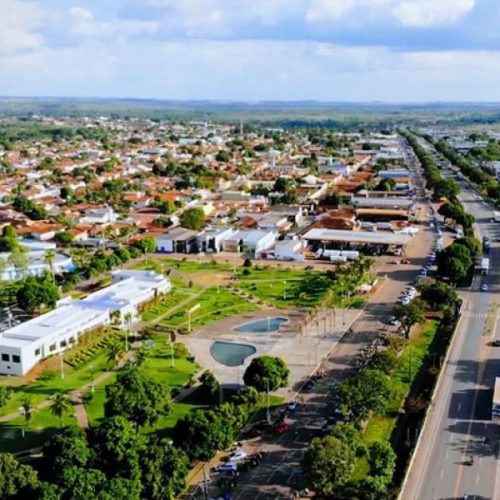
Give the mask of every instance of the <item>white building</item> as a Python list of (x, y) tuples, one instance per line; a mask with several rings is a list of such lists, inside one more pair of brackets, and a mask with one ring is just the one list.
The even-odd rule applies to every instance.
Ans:
[(243, 231), (242, 229), (223, 241), (223, 250), (231, 252), (243, 252), (251, 254), (254, 257), (259, 258), (262, 253), (274, 246), (278, 234), (272, 231), (254, 230)]
[(80, 224), (107, 224), (115, 222), (118, 218), (118, 216), (111, 207), (100, 209), (93, 209), (86, 211), (85, 215), (80, 219)]
[(122, 325), (126, 323), (126, 317), (129, 313), (133, 322), (138, 318), (140, 305), (152, 300), (156, 295), (170, 291), (171, 283), (167, 278), (150, 271), (114, 271), (113, 276), (113, 284), (80, 300), (65, 299), (59, 302), (55, 310), (8, 329), (0, 334), (0, 373), (20, 376), (25, 374), (44, 358), (60, 353), (72, 346), (85, 333), (115, 321)]

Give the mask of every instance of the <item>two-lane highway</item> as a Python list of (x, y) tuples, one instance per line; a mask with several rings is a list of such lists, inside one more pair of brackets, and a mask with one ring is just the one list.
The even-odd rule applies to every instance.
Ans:
[[(492, 239), (492, 247), (489, 256), (491, 262), (490, 273), (486, 276), (476, 275), (469, 291), (460, 292), (464, 300), (464, 311), (451, 346), (449, 358), (419, 443), (402, 495), (403, 500), (459, 499), (466, 495), (477, 500), (500, 499), (500, 463), (497, 459), (499, 434), (498, 425), (490, 421), (491, 395), (495, 376), (500, 373), (500, 349), (491, 346), (493, 337), (485, 334), (488, 325), (495, 325), (497, 310), (494, 305), (500, 290), (500, 246), (493, 241), (498, 237), (500, 226), (496, 226), (490, 222), (492, 211), (465, 182), (461, 182), (460, 200), (468, 211), (476, 217), (479, 233)], [(480, 291), (483, 284), (488, 285), (488, 291)], [(444, 170), (445, 175), (454, 175), (451, 170)], [(472, 457), (473, 465), (467, 465)], [(498, 331), (492, 335), (500, 335)]]

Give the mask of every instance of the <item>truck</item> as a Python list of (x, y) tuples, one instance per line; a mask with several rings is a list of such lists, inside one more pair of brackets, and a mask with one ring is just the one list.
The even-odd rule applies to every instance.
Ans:
[(489, 271), (490, 263), (490, 259), (488, 258), (482, 258), (480, 264), (480, 271), (482, 275), (487, 275)]
[(492, 408), (491, 412), (492, 420), (493, 421), (500, 422), (500, 377), (496, 377), (495, 379), (495, 383), (493, 395)]
[(500, 222), (500, 212), (498, 211), (494, 211), (491, 220), (493, 222)]

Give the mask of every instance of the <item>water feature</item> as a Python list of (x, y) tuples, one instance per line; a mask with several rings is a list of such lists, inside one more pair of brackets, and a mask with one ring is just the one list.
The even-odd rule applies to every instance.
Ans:
[(229, 342), (216, 341), (211, 345), (210, 351), (213, 358), (218, 362), (226, 366), (234, 367), (242, 365), (247, 357), (255, 354), (256, 348), (250, 345), (240, 344)]
[(278, 331), (282, 324), (288, 320), (286, 318), (278, 317), (271, 317), (246, 323), (245, 323), (233, 329), (234, 331), (242, 333), (261, 333), (274, 332)]

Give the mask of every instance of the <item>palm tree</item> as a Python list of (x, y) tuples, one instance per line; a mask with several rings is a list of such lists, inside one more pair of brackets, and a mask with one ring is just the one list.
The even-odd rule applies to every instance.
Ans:
[(71, 404), (70, 398), (66, 394), (62, 392), (58, 392), (51, 397), (52, 403), (50, 407), (50, 410), (53, 416), (57, 417), (59, 420), (59, 426), (62, 427), (62, 415), (69, 411)]
[(44, 257), (44, 259), (43, 257), (44, 262), (48, 267), (52, 275), (53, 280), (54, 278), (54, 265), (56, 258), (56, 254), (54, 250), (50, 249), (45, 252)]
[(26, 427), (29, 427), (29, 423), (31, 419), (32, 415), (32, 409), (33, 411), (31, 400), (28, 396), (22, 402), (21, 406), (25, 420), (26, 424)]
[(125, 328), (125, 351), (129, 351), (128, 339), (128, 335), (130, 331), (131, 333), (132, 314), (129, 312), (125, 314), (124, 319), (126, 323)]
[(27, 248), (20, 246), (13, 249), (8, 259), (10, 264), (15, 268), (17, 273), (17, 277), (25, 277), (28, 270), (29, 262), (27, 254)]
[(107, 360), (115, 366), (117, 365), (124, 352), (123, 346), (121, 342), (120, 342), (115, 339), (108, 344), (107, 351)]

